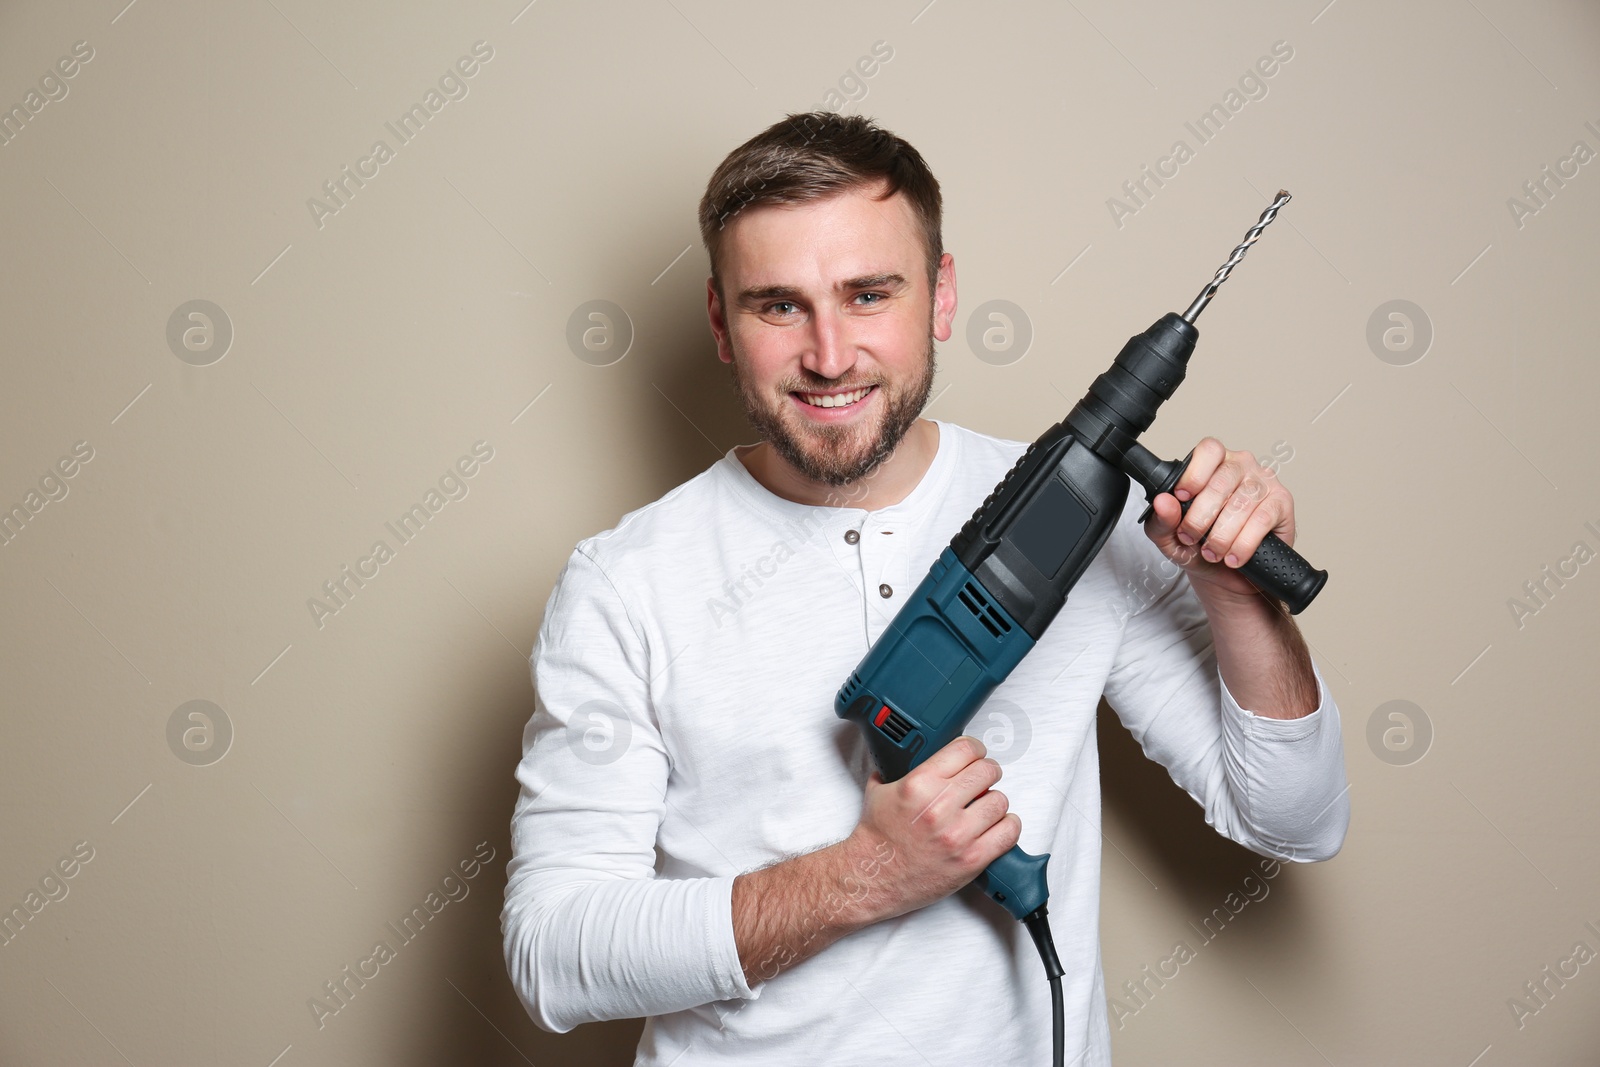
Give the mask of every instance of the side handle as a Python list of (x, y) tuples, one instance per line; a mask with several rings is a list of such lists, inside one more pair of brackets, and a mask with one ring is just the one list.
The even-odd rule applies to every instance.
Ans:
[[(1292, 614), (1298, 614), (1317, 596), (1327, 581), (1328, 571), (1313, 568), (1305, 558), (1274, 534), (1268, 533), (1251, 556), (1237, 570), (1264, 594), (1283, 602)], [(1145, 485), (1149, 502), (1162, 492), (1171, 492), (1192, 459), (1192, 450), (1182, 461), (1149, 465), (1139, 457), (1137, 474), (1155, 475), (1141, 478)], [(1154, 511), (1148, 505), (1139, 520), (1142, 524)], [(1191, 501), (1179, 501), (1185, 515)]]

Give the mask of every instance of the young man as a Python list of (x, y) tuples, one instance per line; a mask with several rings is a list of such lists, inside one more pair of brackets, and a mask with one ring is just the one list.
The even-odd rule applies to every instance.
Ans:
[(1048, 1064), (1051, 1040), (1050, 988), (1025, 928), (967, 883), (1013, 844), (1050, 855), (1050, 917), (1063, 966), (1067, 1063), (1109, 1063), (1107, 1003), (1099, 961), (1100, 807), (1095, 721), (1102, 692), (1143, 747), (1204, 807), (1208, 824), (1262, 855), (1306, 861), (1335, 855), (1349, 820), (1338, 712), (1290, 618), (1235, 572), (1269, 530), (1293, 542), (1292, 496), (1248, 454), (1203, 439), (1174, 495), (1162, 495), (1143, 529), (1136, 485), (1114, 531), (1039, 644), (990, 699), (1029, 739), (991, 757), (977, 738), (958, 738), (900, 781), (885, 784), (872, 767), (858, 727), (834, 716), (833, 696), (953, 536), (1026, 446), (921, 417), (934, 376), (934, 341), (950, 338), (957, 305), (953, 258), (941, 248), (939, 186), (914, 148), (863, 118), (792, 114), (733, 152), (714, 172), (699, 212), (712, 269), (707, 288), (710, 328), (761, 443), (732, 449), (709, 469), (578, 545), (556, 583), (531, 659), (537, 702), (524, 737), (502, 925), (509, 972), (522, 1003), (541, 1028), (561, 1033), (587, 1021), (648, 1016), (636, 1064)]

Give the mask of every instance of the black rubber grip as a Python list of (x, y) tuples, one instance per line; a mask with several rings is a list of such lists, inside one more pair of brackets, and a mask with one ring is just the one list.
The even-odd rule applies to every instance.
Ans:
[[(1269, 532), (1249, 559), (1237, 570), (1264, 594), (1285, 603), (1291, 614), (1298, 614), (1316, 597), (1326, 582), (1329, 572), (1313, 568), (1307, 560), (1273, 533)], [(1192, 449), (1185, 459), (1165, 466), (1170, 468), (1156, 486), (1145, 483), (1150, 499), (1162, 492), (1170, 493), (1186, 469), (1193, 455)], [(1153, 513), (1153, 506), (1147, 506), (1138, 519), (1143, 524)], [(1181, 514), (1186, 515), (1191, 500), (1180, 501)], [(1196, 549), (1206, 541), (1203, 536)]]
[(1297, 614), (1312, 602), (1327, 580), (1328, 571), (1313, 569), (1308, 561), (1274, 534), (1268, 533), (1251, 556), (1237, 569), (1263, 593), (1284, 602), (1292, 614)]
[[(1251, 556), (1237, 570), (1264, 594), (1285, 603), (1291, 614), (1298, 614), (1312, 601), (1326, 583), (1328, 571), (1313, 569), (1307, 560), (1273, 533), (1269, 532)], [(1185, 515), (1191, 501), (1181, 501), (1181, 510)], [(1202, 537), (1196, 549), (1205, 544), (1206, 537)]]

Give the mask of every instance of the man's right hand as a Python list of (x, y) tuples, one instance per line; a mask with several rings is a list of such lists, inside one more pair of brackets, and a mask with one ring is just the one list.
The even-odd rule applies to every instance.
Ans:
[(1017, 843), (1021, 827), (1019, 816), (1007, 812), (1008, 798), (990, 788), (1001, 778), (1001, 768), (977, 738), (960, 736), (897, 782), (885, 783), (875, 770), (869, 778), (862, 817), (847, 839), (736, 877), (730, 890), (734, 935), (746, 981), (751, 987), (812, 956), (839, 939), (876, 922), (910, 912), (952, 894)]
[(885, 783), (875, 768), (868, 779), (862, 817), (844, 847), (854, 859), (852, 875), (862, 884), (860, 904), (875, 922), (900, 915), (940, 900), (972, 881), (981, 871), (1019, 842), (1021, 819), (1008, 811), (1008, 798), (992, 788), (1002, 775), (1000, 763), (986, 756), (984, 743), (973, 737), (961, 735), (894, 783)]

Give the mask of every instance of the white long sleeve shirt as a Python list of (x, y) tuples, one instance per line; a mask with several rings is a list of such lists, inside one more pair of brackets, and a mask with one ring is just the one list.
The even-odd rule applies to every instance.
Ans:
[[(735, 876), (846, 838), (859, 821), (870, 762), (859, 727), (834, 715), (833, 696), (960, 528), (1026, 447), (938, 420), (938, 453), (919, 485), (900, 503), (875, 510), (802, 505), (770, 493), (730, 451), (705, 471), (576, 547), (553, 589), (530, 661), (537, 699), (524, 733), (502, 921), (507, 968), (521, 1002), (539, 1027), (560, 1034), (588, 1021), (648, 1016), (635, 1065), (1048, 1065), (1051, 1042), (1050, 986), (1027, 930), (971, 885), (929, 906), (856, 932), (752, 988), (743, 975), (731, 922), (731, 889)], [(1137, 523), (1144, 494), (1134, 485), (1116, 527), (1047, 632), (967, 727), (1004, 766), (1000, 787), (1021, 819), (1021, 848), (1048, 854), (1049, 914), (1063, 968), (1067, 1064), (1108, 1065), (1110, 1041), (1098, 943), (1101, 846), (1096, 711), (1102, 693), (1138, 742), (1200, 804), (1211, 827), (1253, 850), (1288, 860), (1324, 860), (1341, 847), (1349, 814), (1338, 710), (1319, 672), (1320, 707), (1302, 719), (1275, 720), (1241, 709), (1221, 680), (1206, 616), (1185, 575), (1168, 563)]]

